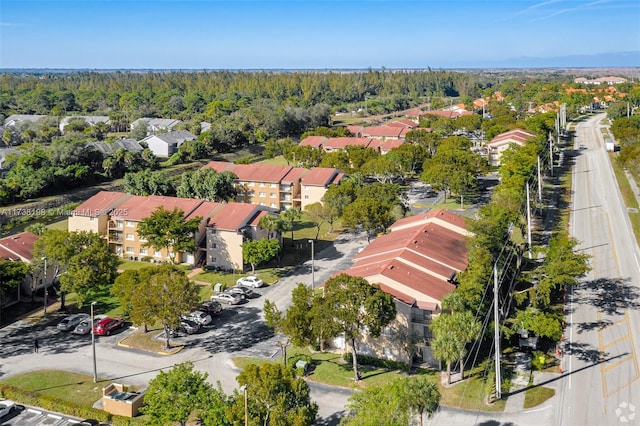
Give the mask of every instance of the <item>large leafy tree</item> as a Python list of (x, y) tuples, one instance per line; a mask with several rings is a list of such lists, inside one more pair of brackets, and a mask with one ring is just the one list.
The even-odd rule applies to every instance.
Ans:
[(410, 424), (411, 415), (417, 415), (421, 426), (424, 412), (429, 416), (439, 407), (440, 394), (435, 383), (431, 383), (423, 376), (418, 376), (394, 380), (380, 386), (367, 387), (361, 392), (354, 393), (349, 399), (350, 415), (342, 422), (346, 425), (361, 426), (393, 425), (402, 426)]
[(124, 183), (125, 192), (135, 195), (143, 196), (154, 195), (167, 195), (173, 192), (173, 187), (168, 176), (163, 171), (153, 171), (146, 169), (138, 172), (125, 173), (125, 185)]
[(117, 277), (110, 291), (120, 302), (124, 315), (127, 315), (134, 325), (142, 325), (144, 332), (147, 332), (147, 326), (155, 321), (156, 317), (155, 309), (156, 301), (153, 299), (154, 295), (150, 294), (149, 288), (146, 283), (149, 282), (150, 277), (156, 269), (155, 267), (148, 267), (137, 270), (126, 270)]
[(280, 251), (281, 247), (278, 240), (264, 238), (259, 240), (248, 240), (243, 243), (242, 246), (243, 261), (250, 264), (252, 269), (252, 274), (255, 274), (255, 267), (259, 264), (273, 259)]
[(77, 296), (78, 303), (81, 307), (86, 300), (91, 298), (113, 283), (117, 275), (118, 257), (111, 252), (105, 240), (97, 234), (90, 232), (71, 232), (60, 230), (47, 230), (34, 244), (32, 268), (43, 272), (45, 256), (47, 261), (47, 269), (53, 268), (47, 275), (59, 278), (62, 293), (74, 292)]
[(292, 292), (292, 303), (288, 308), (286, 312), (282, 313), (273, 302), (267, 299), (264, 305), (265, 322), (278, 334), (286, 335), (286, 340), (279, 341), (283, 358), (283, 362), (286, 366), (286, 349), (290, 341), (297, 346), (303, 347), (312, 343), (319, 337), (314, 326), (314, 312), (312, 308), (314, 303), (314, 294), (312, 289), (300, 282)]
[(484, 168), (484, 163), (481, 157), (471, 152), (469, 140), (463, 137), (451, 137), (443, 140), (438, 147), (436, 154), (431, 158), (425, 161), (421, 178), (425, 182), (431, 184), (435, 190), (445, 190), (445, 198), (452, 193), (463, 196), (476, 190), (476, 177), (481, 173)]
[[(150, 274), (146, 283), (143, 282), (139, 284), (144, 286), (141, 291), (147, 292), (148, 298), (153, 301), (152, 308), (156, 320), (162, 324), (165, 332), (166, 343), (166, 347), (170, 348), (170, 330), (178, 327), (181, 315), (189, 311), (192, 306), (199, 300), (199, 289), (198, 285), (188, 279), (184, 272), (171, 265), (160, 265)], [(151, 309), (147, 307), (145, 309)]]
[(355, 201), (344, 208), (342, 215), (342, 224), (347, 227), (354, 229), (360, 226), (366, 231), (368, 240), (378, 232), (384, 231), (389, 226), (393, 223), (394, 219), (391, 211), (392, 205), (380, 202), (374, 198), (368, 197), (358, 197)]
[[(224, 408), (227, 404), (226, 397), (220, 389), (213, 388), (206, 380), (208, 375), (194, 370), (192, 362), (188, 361), (177, 365), (167, 372), (161, 371), (155, 378), (151, 380), (145, 394), (145, 404), (141, 410), (147, 417), (146, 423), (158, 426), (177, 423), (184, 426), (192, 413), (197, 410), (201, 412), (212, 411), (219, 415), (224, 413)], [(225, 421), (216, 423), (207, 422), (206, 424), (215, 425), (231, 424)]]
[(539, 305), (546, 306), (550, 304), (553, 291), (558, 291), (564, 286), (575, 285), (578, 278), (582, 276), (591, 269), (588, 263), (589, 255), (583, 253), (579, 253), (574, 250), (578, 242), (574, 238), (570, 238), (566, 230), (558, 233), (550, 240), (548, 248), (545, 251), (546, 256), (542, 265), (538, 268), (534, 274), (538, 281), (535, 291), (535, 296), (533, 300), (534, 305)]
[(7, 292), (16, 290), (24, 281), (25, 277), (28, 272), (28, 265), (21, 261), (0, 260), (0, 324), (2, 321), (2, 308), (4, 303), (5, 295)]
[(230, 172), (226, 172), (219, 173), (212, 168), (207, 168), (191, 172), (185, 172), (181, 178), (181, 182), (176, 191), (179, 197), (203, 199), (209, 201), (229, 201), (237, 196), (237, 190), (235, 183), (237, 176)]
[(383, 329), (396, 317), (396, 311), (394, 301), (391, 295), (383, 292), (376, 286), (368, 283), (365, 279), (345, 274), (341, 274), (327, 281), (324, 287), (324, 298), (322, 305), (328, 312), (332, 312), (333, 330), (344, 334), (351, 348), (353, 363), (354, 377), (357, 382), (361, 378), (358, 371), (357, 350), (356, 341), (366, 327), (368, 334), (374, 337), (378, 337)]
[[(304, 426), (314, 424), (318, 410), (317, 404), (311, 401), (309, 387), (303, 378), (297, 378), (293, 369), (276, 363), (265, 363), (260, 365), (250, 364), (238, 375), (237, 380), (241, 386), (246, 386), (247, 397), (247, 409), (249, 424), (259, 424), (279, 426), (294, 425)], [(243, 424), (245, 412), (245, 403), (243, 395), (236, 392), (233, 404), (228, 412), (228, 416), (234, 424)]]
[(148, 217), (140, 221), (137, 228), (138, 235), (147, 241), (143, 244), (147, 247), (152, 247), (156, 249), (165, 249), (172, 263), (175, 263), (176, 254), (179, 252), (186, 252), (193, 251), (195, 247), (195, 235), (202, 217), (197, 217), (187, 220), (185, 220), (183, 211), (175, 207), (172, 212), (167, 210), (161, 205)]

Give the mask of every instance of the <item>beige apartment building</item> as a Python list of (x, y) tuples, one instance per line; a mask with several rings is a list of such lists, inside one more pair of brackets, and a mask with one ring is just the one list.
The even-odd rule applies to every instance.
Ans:
[[(103, 236), (114, 253), (125, 259), (155, 263), (172, 262), (190, 264), (203, 264), (224, 269), (243, 269), (242, 244), (247, 239), (265, 238), (267, 233), (257, 225), (261, 217), (275, 211), (262, 206), (243, 203), (219, 203), (187, 198), (159, 196), (136, 196), (124, 193), (103, 191), (93, 196), (73, 210), (69, 222), (69, 231), (91, 231)], [(149, 247), (146, 241), (138, 235), (137, 228), (140, 221), (148, 217), (160, 207), (171, 211), (176, 208), (184, 212), (184, 219), (189, 220), (197, 217), (201, 218), (198, 230), (194, 236), (196, 251), (189, 253), (168, 251), (164, 248)]]
[[(378, 339), (365, 334), (358, 340), (358, 350), (363, 354), (405, 362), (409, 361), (407, 352), (403, 348), (409, 336), (419, 337), (422, 342), (419, 346), (418, 357), (413, 361), (436, 364), (428, 341), (432, 338), (429, 327), (431, 319), (441, 313), (443, 296), (454, 291), (457, 274), (465, 269), (468, 262), (466, 244), (466, 238), (471, 234), (467, 231), (463, 218), (446, 210), (440, 209), (402, 219), (392, 225), (389, 233), (376, 238), (367, 247), (354, 257), (354, 265), (341, 273), (364, 278), (370, 283), (378, 285), (380, 289), (394, 297), (398, 316), (383, 332)], [(336, 347), (346, 349), (344, 340), (339, 338), (333, 343)]]
[(211, 161), (202, 168), (211, 168), (220, 173), (227, 171), (233, 173), (238, 177), (237, 184), (238, 193), (237, 201), (264, 206), (282, 211), (293, 207), (303, 209), (306, 205), (320, 202), (329, 185), (339, 182), (345, 175), (338, 170), (331, 168), (317, 168), (307, 169), (299, 167), (258, 164), (236, 164), (227, 162)]

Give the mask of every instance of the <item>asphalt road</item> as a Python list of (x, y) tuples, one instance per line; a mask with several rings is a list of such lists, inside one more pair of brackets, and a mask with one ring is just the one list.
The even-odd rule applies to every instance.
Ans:
[[(577, 125), (576, 131), (570, 232), (579, 242), (578, 249), (590, 256), (592, 270), (567, 297), (567, 325), (562, 364), (565, 373), (561, 381), (556, 425), (640, 425), (640, 371), (637, 358), (640, 347), (640, 253), (629, 222), (626, 210), (607, 155), (599, 126), (602, 114)], [(577, 149), (583, 143), (586, 149)]]
[[(98, 336), (96, 346), (97, 369), (98, 377), (105, 380), (96, 385), (102, 387), (113, 381), (134, 385), (144, 386), (162, 370), (170, 369), (174, 364), (192, 360), (196, 369), (208, 373), (208, 380), (215, 385), (218, 381), (225, 393), (230, 394), (238, 387), (235, 379), (239, 371), (234, 368), (230, 358), (241, 355), (277, 357), (277, 338), (264, 324), (262, 311), (264, 300), (268, 298), (281, 309), (285, 309), (291, 302), (291, 291), (299, 282), (312, 286), (311, 262), (305, 262), (274, 285), (256, 290), (261, 295), (241, 305), (233, 306), (224, 305), (223, 312), (205, 332), (186, 337), (184, 350), (172, 356), (162, 356), (118, 347), (117, 342), (134, 330), (128, 329), (120, 330), (110, 336)], [(57, 330), (54, 323), (44, 326), (35, 326), (19, 321), (0, 330), (0, 378), (38, 369), (53, 369), (68, 370), (93, 375), (92, 353), (90, 336), (77, 336)], [(352, 263), (352, 258), (368, 243), (363, 232), (358, 234), (345, 234), (339, 237), (333, 245), (315, 255), (315, 284), (323, 282), (336, 272), (348, 268)], [(352, 391), (310, 383), (312, 399), (319, 404), (319, 425), (336, 424)], [(32, 343), (35, 336), (39, 337), (40, 349), (38, 354), (33, 353)]]

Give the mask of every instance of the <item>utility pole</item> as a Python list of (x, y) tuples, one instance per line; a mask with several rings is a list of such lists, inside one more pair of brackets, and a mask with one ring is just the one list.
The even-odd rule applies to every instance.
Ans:
[(553, 178), (554, 174), (553, 167), (553, 139), (550, 131), (549, 136), (549, 147), (550, 165), (549, 163), (550, 170), (550, 174)]
[(542, 189), (541, 180), (542, 182), (541, 175), (541, 160), (539, 154), (537, 157), (537, 165), (538, 185), (538, 199), (540, 208), (540, 212), (542, 212)]
[(500, 350), (500, 342), (499, 319), (499, 298), (497, 266), (497, 259), (494, 265), (494, 329), (495, 351), (495, 365), (496, 395), (497, 400), (501, 399), (501, 389)]
[(526, 184), (527, 216), (527, 231), (528, 245), (529, 259), (532, 259), (532, 252), (531, 247), (532, 243), (531, 232), (531, 214), (530, 197), (530, 193), (529, 182), (526, 183)]
[(48, 298), (47, 277), (47, 257), (43, 257), (42, 259), (44, 262), (44, 277), (43, 281), (44, 289), (44, 300), (43, 317), (45, 317), (46, 319), (47, 311)]

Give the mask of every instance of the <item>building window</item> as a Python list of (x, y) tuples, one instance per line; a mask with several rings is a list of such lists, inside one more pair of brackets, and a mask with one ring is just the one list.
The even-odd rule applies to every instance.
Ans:
[(276, 188), (277, 186), (277, 184), (273, 183), (271, 183), (270, 186), (270, 188)]
[(259, 195), (259, 197), (265, 197), (266, 195), (266, 193), (264, 192), (260, 192)]
[(140, 248), (140, 255), (147, 255), (148, 253), (148, 252), (146, 248)]
[(134, 222), (130, 220), (127, 220), (126, 222), (126, 226), (129, 227), (134, 227)]
[(250, 182), (246, 185), (250, 187), (256, 186), (255, 185), (255, 183), (254, 182)]
[(270, 198), (277, 198), (277, 194), (275, 193), (270, 193)]
[(309, 195), (305, 195), (304, 198), (304, 199), (308, 200), (309, 199)]
[(262, 206), (266, 206), (266, 203), (262, 202), (260, 202), (259, 205)]
[(307, 185), (303, 185), (303, 189), (306, 190), (308, 190), (309, 186)]
[(217, 244), (215, 243), (213, 243), (212, 246), (213, 249), (216, 249), (217, 248)]
[(161, 251), (157, 250), (155, 250), (154, 253), (154, 257), (162, 257), (162, 255)]
[(138, 239), (139, 242), (147, 242), (147, 240), (141, 236), (139, 236)]
[(89, 217), (89, 222), (94, 222), (95, 221), (95, 217)]
[(270, 203), (270, 207), (275, 208), (277, 208), (277, 204), (275, 203)]
[(117, 228), (122, 228), (123, 226), (123, 221), (121, 220), (116, 220), (116, 224)]
[(266, 187), (266, 184), (264, 182), (260, 182), (259, 185), (261, 187)]
[(135, 253), (134, 252), (134, 248), (132, 247), (128, 247), (130, 246), (126, 247), (126, 253), (131, 254)]
[(126, 236), (126, 240), (133, 241), (134, 241), (134, 234), (127, 233)]

